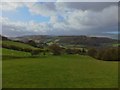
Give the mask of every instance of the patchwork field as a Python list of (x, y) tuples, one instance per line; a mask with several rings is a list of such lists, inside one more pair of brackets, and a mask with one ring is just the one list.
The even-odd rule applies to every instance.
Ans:
[[(34, 57), (30, 57), (29, 53), (26, 53), (12, 50), (4, 49), (3, 50), (3, 62), (2, 60), (3, 70), (2, 74), (3, 76), (3, 80), (2, 85), (3, 83), (3, 88), (97, 88), (101, 87), (106, 88), (111, 88), (118, 87), (118, 62), (110, 61), (112, 62), (96, 60), (88, 56), (76, 55), (70, 55), (54, 56), (50, 55)], [(18, 57), (14, 58), (13, 59), (14, 55), (18, 55)], [(12, 56), (8, 54), (12, 52)], [(7, 57), (6, 59), (4, 56), (5, 54)], [(21, 55), (23, 55), (24, 54), (23, 58)]]

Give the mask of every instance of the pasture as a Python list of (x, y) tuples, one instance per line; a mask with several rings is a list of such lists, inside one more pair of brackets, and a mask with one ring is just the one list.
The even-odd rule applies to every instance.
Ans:
[(31, 45), (19, 42), (11, 41), (2, 41), (2, 43), (0, 43), (1, 44), (10, 46), (13, 45), (11, 46), (16, 46), (22, 48), (28, 48), (35, 49), (35, 47), (31, 46)]
[[(113, 88), (118, 87), (118, 62), (110, 61), (112, 62), (97, 60), (92, 58), (88, 56), (80, 55), (66, 55), (56, 56), (50, 55), (42, 56), (44, 55), (33, 57), (31, 57), (29, 53), (28, 53), (17, 51), (7, 49), (3, 49), (3, 53), (2, 68), (3, 69), (2, 76), (2, 82), (3, 88), (102, 88)], [(4, 57), (8, 56), (7, 57), (7, 58)]]

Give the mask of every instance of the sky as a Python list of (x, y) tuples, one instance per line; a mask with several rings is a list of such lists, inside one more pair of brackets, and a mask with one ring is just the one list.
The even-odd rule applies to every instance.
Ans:
[(61, 0), (54, 0), (54, 2), (35, 2), (36, 0), (32, 1), (34, 2), (2, 2), (0, 5), (1, 10), (0, 15), (0, 24), (2, 27), (2, 32), (0, 32), (3, 35), (10, 37), (14, 37), (28, 35), (80, 35), (97, 36), (106, 37), (117, 38), (118, 34), (118, 6), (117, 2), (58, 2)]

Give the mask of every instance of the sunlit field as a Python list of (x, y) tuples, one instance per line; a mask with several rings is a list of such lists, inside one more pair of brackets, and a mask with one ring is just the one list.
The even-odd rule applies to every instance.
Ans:
[[(23, 57), (21, 57), (22, 54), (25, 54), (24, 52), (14, 51), (15, 50), (8, 51), (10, 50), (3, 49), (3, 54), (13, 53), (13, 56), (11, 55), (6, 58), (3, 57), (3, 88), (97, 88), (101, 87), (106, 88), (113, 88), (118, 87), (118, 62), (110, 61), (111, 62), (105, 61), (96, 60), (88, 56), (80, 55), (71, 55), (53, 56), (49, 55), (43, 56), (43, 55), (35, 57), (30, 57), (30, 55), (26, 53), (27, 55)], [(20, 55), (21, 56), (19, 57), (15, 57), (14, 59), (14, 54)]]

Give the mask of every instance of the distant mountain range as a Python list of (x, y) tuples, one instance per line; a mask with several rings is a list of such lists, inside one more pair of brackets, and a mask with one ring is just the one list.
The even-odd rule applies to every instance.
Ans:
[(37, 43), (48, 43), (46, 44), (53, 43), (57, 43), (61, 45), (77, 45), (92, 46), (100, 46), (109, 45), (114, 43), (118, 43), (118, 40), (105, 37), (90, 37), (82, 35), (80, 36), (71, 36), (73, 35), (69, 36), (56, 36), (42, 35), (32, 35), (30, 36), (25, 36), (19, 37), (11, 38), (12, 40), (16, 40), (24, 42), (29, 42), (27, 41), (32, 40), (36, 42)]

